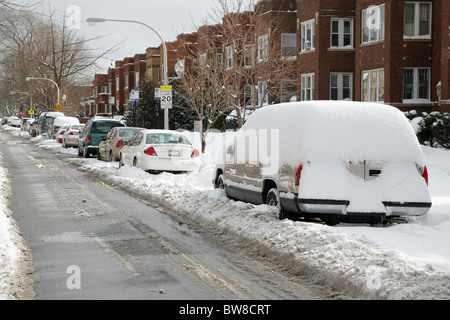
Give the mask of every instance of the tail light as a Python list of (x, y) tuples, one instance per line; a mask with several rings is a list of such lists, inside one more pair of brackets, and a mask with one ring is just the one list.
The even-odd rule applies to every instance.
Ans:
[(45, 130), (44, 129), (42, 125), (41, 127), (41, 131)]
[(422, 175), (425, 180), (427, 185), (428, 185), (428, 175), (427, 168), (428, 167), (424, 166), (423, 173)]
[(91, 143), (92, 141), (91, 135), (88, 135), (86, 139), (88, 143)]
[(191, 155), (191, 157), (199, 157), (200, 154), (198, 150), (196, 149), (194, 149)]
[(57, 129), (55, 127), (54, 131), (55, 135), (57, 133)]
[(70, 132), (69, 135), (74, 135), (74, 133), (72, 132)]
[(117, 148), (124, 146), (123, 145), (122, 141), (123, 143), (123, 140), (119, 140), (116, 145)]
[(300, 181), (301, 177), (301, 174), (303, 169), (303, 165), (300, 165), (297, 170), (296, 172), (296, 176), (295, 185), (298, 186), (299, 186)]
[(157, 155), (153, 147), (150, 147), (144, 151), (144, 153), (150, 156), (157, 156)]

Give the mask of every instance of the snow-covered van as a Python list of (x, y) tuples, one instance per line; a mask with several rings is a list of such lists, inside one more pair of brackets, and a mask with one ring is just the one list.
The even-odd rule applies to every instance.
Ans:
[(281, 104), (264, 107), (254, 112), (236, 135), (233, 142), (224, 147), (223, 154), (219, 156), (213, 179), (215, 187), (224, 188), (228, 197), (253, 203), (274, 205), (279, 208), (279, 218), (320, 219), (329, 224), (345, 222), (384, 223), (399, 217), (425, 215), (431, 207), (431, 200), (428, 188), (428, 176), (421, 148), (412, 127), (406, 117), (397, 109), (391, 106), (373, 103), (342, 101), (311, 101)]

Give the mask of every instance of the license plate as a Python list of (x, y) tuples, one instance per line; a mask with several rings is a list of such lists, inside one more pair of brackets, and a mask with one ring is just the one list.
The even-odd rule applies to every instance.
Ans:
[(180, 155), (180, 151), (174, 150), (170, 150), (169, 153), (169, 157), (179, 157)]

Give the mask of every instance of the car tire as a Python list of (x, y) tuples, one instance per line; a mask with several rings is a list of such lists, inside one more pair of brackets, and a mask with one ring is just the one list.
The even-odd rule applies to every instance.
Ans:
[(287, 218), (286, 211), (282, 208), (279, 195), (277, 188), (272, 188), (267, 192), (266, 199), (266, 204), (270, 206), (274, 206), (278, 208), (278, 210), (276, 216), (278, 220), (283, 220)]
[(119, 161), (119, 168), (124, 166), (123, 159), (122, 158), (122, 154), (120, 154)]
[(80, 150), (80, 146), (78, 146), (78, 156), (83, 156), (83, 153), (81, 149)]
[(97, 154), (97, 160), (102, 161), (100, 149), (99, 151), (98, 149)]
[(115, 160), (115, 158), (114, 158), (112, 150), (110, 150), (109, 156), (109, 160), (110, 162), (114, 162)]
[(136, 157), (133, 159), (133, 167), (138, 167), (138, 161)]
[(83, 149), (83, 157), (85, 158), (89, 158), (90, 156), (89, 151), (88, 153), (88, 148), (85, 146)]
[(223, 189), (223, 190), (225, 189), (224, 182), (224, 175), (222, 174), (220, 175), (219, 175), (216, 181), (215, 188), (219, 189)]

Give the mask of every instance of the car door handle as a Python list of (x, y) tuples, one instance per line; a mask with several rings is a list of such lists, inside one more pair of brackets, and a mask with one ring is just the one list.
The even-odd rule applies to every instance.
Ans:
[(369, 176), (379, 176), (381, 174), (381, 170), (369, 170)]

